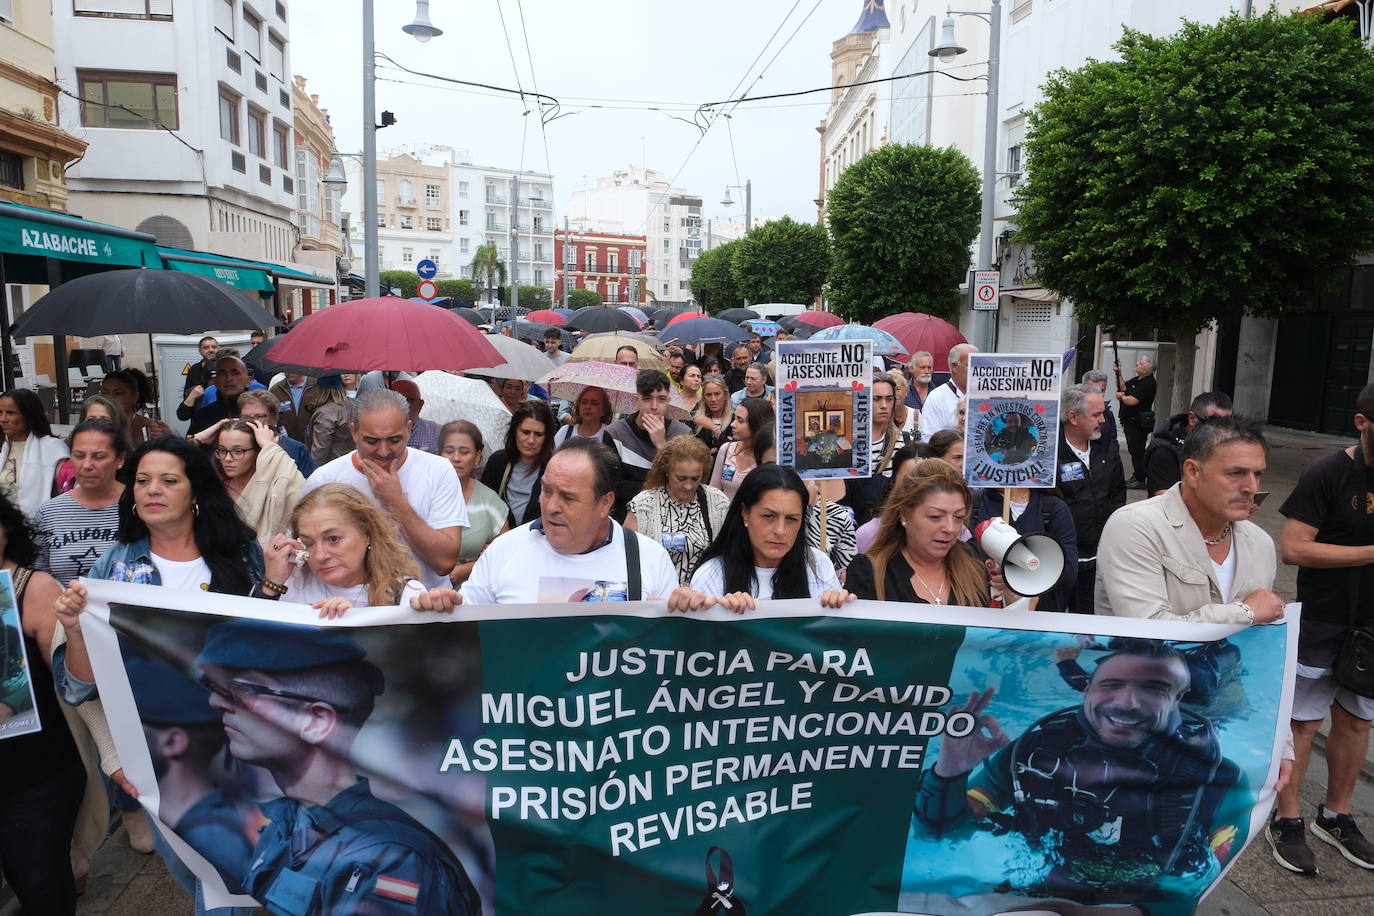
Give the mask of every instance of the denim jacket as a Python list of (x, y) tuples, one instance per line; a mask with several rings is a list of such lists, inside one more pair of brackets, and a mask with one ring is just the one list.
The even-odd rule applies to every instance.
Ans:
[[(101, 556), (93, 566), (87, 578), (158, 586), (162, 585), (157, 568), (152, 559), (149, 540), (145, 537), (130, 543), (114, 542)], [(95, 698), (98, 694), (95, 684), (84, 681), (68, 673), (65, 667), (65, 655), (66, 645), (55, 648), (52, 664), (52, 669), (59, 696), (73, 706)], [(262, 579), (264, 564), (261, 545), (255, 539), (243, 545), (243, 559), (255, 586)]]

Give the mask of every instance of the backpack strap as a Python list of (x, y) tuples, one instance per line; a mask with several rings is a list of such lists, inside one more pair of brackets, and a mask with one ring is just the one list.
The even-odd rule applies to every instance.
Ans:
[(627, 577), (627, 601), (642, 601), (642, 577), (640, 565), (640, 555), (637, 535), (621, 526), (621, 530), (624, 546)]

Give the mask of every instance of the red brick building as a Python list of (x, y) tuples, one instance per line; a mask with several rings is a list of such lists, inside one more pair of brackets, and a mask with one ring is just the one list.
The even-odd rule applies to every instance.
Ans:
[[(554, 258), (556, 273), (554, 292), (555, 304), (562, 299), (565, 274), (571, 289), (590, 289), (596, 291), (606, 303), (642, 305), (646, 301), (644, 269), (648, 262), (646, 256), (647, 237), (605, 233), (556, 230)], [(636, 301), (631, 301), (632, 269), (639, 266), (639, 283)], [(565, 273), (565, 246), (571, 245), (571, 253)]]

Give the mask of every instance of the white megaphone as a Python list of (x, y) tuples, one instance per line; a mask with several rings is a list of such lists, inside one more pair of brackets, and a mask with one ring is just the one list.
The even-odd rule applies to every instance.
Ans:
[(1020, 595), (1030, 597), (1042, 595), (1051, 590), (1059, 581), (1066, 564), (1062, 547), (1052, 538), (1044, 534), (1023, 535), (1008, 523), (999, 518), (992, 518), (977, 526), (976, 534), (983, 551), (1002, 567), (1004, 580), (1010, 589)]

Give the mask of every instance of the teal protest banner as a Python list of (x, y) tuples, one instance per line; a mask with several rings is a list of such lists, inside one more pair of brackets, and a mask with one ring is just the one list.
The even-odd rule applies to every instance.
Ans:
[(862, 601), (828, 614), (810, 601), (765, 602), (751, 615), (666, 615), (660, 603), (468, 608), (450, 617), (393, 609), (355, 609), (323, 626), (306, 607), (119, 583), (91, 582), (86, 636), (123, 764), (172, 846), (203, 880), (209, 905), (261, 903), (272, 913), (739, 914), (983, 913), (1129, 903), (1150, 914), (1188, 913), (1265, 823), (1291, 700), (1296, 609), (1285, 625), (1249, 628)]
[(19, 609), (15, 600), (11, 572), (0, 570), (0, 740), (34, 733), (42, 728), (37, 706)]

